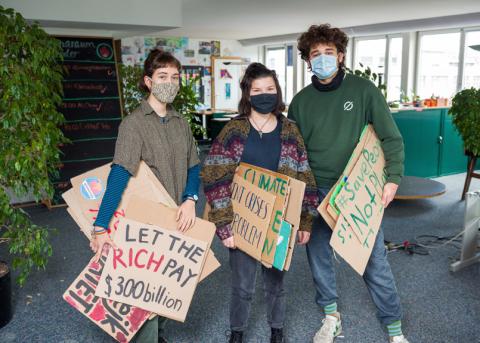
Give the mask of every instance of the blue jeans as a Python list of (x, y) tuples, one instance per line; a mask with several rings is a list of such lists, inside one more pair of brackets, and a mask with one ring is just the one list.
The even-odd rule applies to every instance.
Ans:
[[(391, 269), (387, 259), (387, 253), (384, 244), (384, 237), (383, 230), (380, 228), (372, 252), (363, 277), (371, 297), (377, 308), (379, 318), (383, 325), (388, 325), (402, 318), (402, 313), (400, 301)], [(307, 245), (307, 254), (316, 290), (316, 301), (319, 306), (324, 307), (337, 301), (338, 297), (336, 287), (336, 282), (332, 249), (329, 243), (332, 233), (332, 231), (320, 215), (314, 221), (313, 227), (309, 243)], [(319, 188), (318, 192), (321, 202), (330, 189)]]

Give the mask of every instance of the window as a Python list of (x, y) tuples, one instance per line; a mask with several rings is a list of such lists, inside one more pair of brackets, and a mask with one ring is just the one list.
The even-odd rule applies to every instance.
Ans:
[(303, 62), (304, 74), (304, 87), (305, 87), (312, 83), (311, 79), (313, 75), (313, 74), (308, 66), (307, 62)]
[(480, 51), (473, 49), (469, 46), (476, 45), (480, 47), (480, 31), (472, 31), (470, 32), (466, 32), (465, 43), (465, 53), (464, 64), (463, 79), (462, 88), (464, 89), (473, 87), (480, 88)]
[(425, 34), (420, 36), (420, 47), (418, 55), (417, 94), (422, 98), (430, 98), (432, 95), (444, 97), (451, 97), (457, 92), (457, 83), (459, 64), (460, 32), (451, 32), (453, 33)]
[(266, 67), (276, 72), (282, 92), (284, 100), (285, 100), (286, 69), (286, 57), (285, 46), (279, 46), (275, 47), (266, 47)]
[(395, 37), (389, 40), (388, 64), (387, 91), (387, 100), (390, 101), (399, 100), (401, 95), (402, 69), (402, 57), (403, 37)]
[(294, 48), (292, 45), (288, 45), (287, 48), (287, 53), (286, 74), (286, 78), (285, 82), (286, 82), (284, 99), (288, 105), (291, 101), (294, 95), (294, 66), (293, 62), (294, 58), (293, 54), (294, 52)]
[[(359, 39), (355, 41), (355, 58), (354, 65), (355, 69), (363, 69), (369, 66), (373, 73), (381, 74), (380, 75), (382, 78), (382, 83), (384, 80), (383, 78), (385, 66), (386, 38), (380, 38), (378, 39)], [(362, 64), (363, 68), (359, 65)]]

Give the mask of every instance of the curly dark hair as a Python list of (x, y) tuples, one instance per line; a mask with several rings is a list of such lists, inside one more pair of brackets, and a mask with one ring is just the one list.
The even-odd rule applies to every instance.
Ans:
[[(329, 44), (331, 43), (335, 45), (337, 49), (338, 53), (342, 53), (345, 54), (348, 42), (348, 37), (345, 32), (338, 28), (332, 28), (330, 24), (324, 24), (320, 25), (311, 25), (308, 30), (309, 31), (303, 33), (297, 40), (297, 46), (300, 53), (302, 59), (307, 62), (309, 61), (309, 56), (311, 48), (315, 45), (319, 43)], [(344, 61), (342, 61), (340, 67), (344, 67)]]
[(252, 86), (254, 80), (266, 77), (272, 77), (274, 81), (276, 87), (277, 95), (277, 102), (275, 108), (272, 112), (277, 118), (281, 117), (282, 113), (285, 109), (285, 105), (283, 101), (281, 88), (275, 71), (269, 69), (264, 65), (260, 63), (256, 62), (250, 64), (247, 68), (243, 77), (241, 81), (240, 86), (242, 93), (241, 99), (238, 107), (239, 117), (246, 117), (250, 116), (252, 108), (250, 98), (250, 93)]

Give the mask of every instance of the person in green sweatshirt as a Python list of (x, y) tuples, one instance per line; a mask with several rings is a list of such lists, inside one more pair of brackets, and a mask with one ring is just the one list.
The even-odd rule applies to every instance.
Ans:
[[(404, 149), (402, 137), (392, 117), (387, 104), (381, 92), (371, 81), (351, 74), (346, 74), (344, 63), (348, 38), (342, 30), (326, 24), (312, 26), (298, 38), (298, 47), (302, 59), (306, 62), (313, 73), (312, 83), (299, 92), (293, 99), (288, 109), (288, 117), (296, 122), (305, 141), (309, 162), (316, 180), (320, 201), (325, 197), (342, 173), (358, 141), (365, 125), (372, 124), (381, 142), (386, 161), (387, 181), (383, 189), (382, 204), (386, 208), (394, 197), (403, 175)], [(307, 255), (316, 289), (316, 301), (326, 314), (322, 325), (314, 337), (314, 343), (331, 343), (342, 332), (341, 317), (336, 305), (338, 299), (332, 249), (329, 243), (332, 231), (319, 215), (314, 224), (310, 240), (307, 246)], [(402, 333), (401, 323), (402, 313), (400, 301), (391, 269), (387, 259), (383, 231), (379, 230), (370, 258), (363, 277), (369, 292), (377, 308), (378, 316), (383, 325), (387, 327), (390, 342), (401, 343), (409, 343)]]

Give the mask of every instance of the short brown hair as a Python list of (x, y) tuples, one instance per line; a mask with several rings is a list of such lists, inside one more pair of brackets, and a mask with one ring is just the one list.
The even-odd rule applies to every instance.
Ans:
[(172, 67), (177, 68), (180, 73), (181, 69), (181, 64), (170, 52), (166, 52), (159, 49), (152, 49), (144, 63), (143, 75), (139, 83), (139, 88), (146, 92), (150, 92), (144, 81), (145, 76), (151, 77), (156, 70), (160, 68)]
[[(320, 25), (311, 25), (307, 32), (305, 32), (298, 38), (297, 43), (298, 51), (299, 49), (301, 57), (304, 61), (308, 62), (311, 48), (315, 45), (320, 43), (327, 44), (334, 44), (336, 47), (338, 52), (345, 54), (348, 42), (348, 38), (346, 34), (341, 29), (337, 28), (332, 28), (330, 24), (324, 24)], [(344, 67), (344, 62), (342, 60), (341, 67)]]
[(283, 102), (282, 91), (278, 79), (274, 70), (270, 70), (264, 65), (260, 63), (255, 62), (250, 64), (247, 68), (243, 77), (241, 81), (240, 86), (242, 93), (241, 99), (238, 108), (239, 116), (247, 117), (251, 114), (252, 106), (251, 107), (250, 93), (252, 86), (254, 80), (266, 77), (272, 77), (274, 81), (276, 87), (277, 95), (277, 102), (275, 108), (272, 112), (277, 118), (283, 115), (282, 113), (285, 109), (285, 105)]

